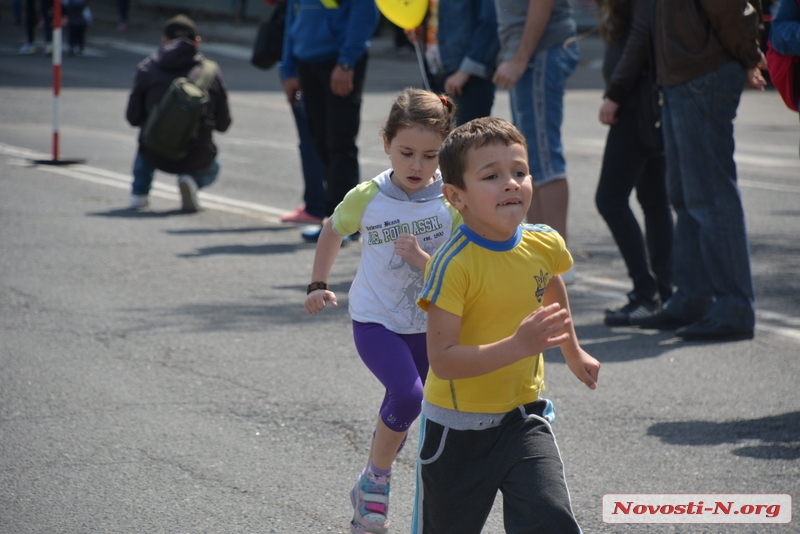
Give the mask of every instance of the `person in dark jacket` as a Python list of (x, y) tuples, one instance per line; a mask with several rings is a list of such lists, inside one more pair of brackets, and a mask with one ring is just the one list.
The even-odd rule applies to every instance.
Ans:
[(653, 19), (657, 80), (664, 93), (663, 124), (669, 198), (676, 214), (673, 273), (676, 291), (660, 312), (631, 322), (645, 328), (676, 330), (676, 336), (686, 341), (710, 341), (750, 339), (754, 336), (755, 312), (754, 293), (744, 212), (738, 185), (734, 151), (733, 121), (745, 86), (762, 90), (766, 82), (759, 70), (767, 67), (759, 43), (760, 4), (759, 0), (656, 0), (656, 11)]
[[(221, 132), (227, 131), (232, 122), (227, 100), (227, 90), (219, 67), (208, 89), (209, 101), (205, 119), (185, 157), (177, 161), (169, 160), (153, 153), (140, 144), (133, 167), (133, 183), (130, 204), (131, 209), (139, 209), (148, 205), (148, 197), (155, 170), (178, 175), (178, 184), (182, 199), (182, 212), (196, 212), (199, 208), (196, 191), (216, 181), (220, 167), (212, 134), (214, 130)], [(174, 79), (182, 76), (194, 81), (200, 76), (204, 57), (198, 50), (200, 39), (194, 22), (184, 15), (177, 15), (166, 22), (161, 47), (138, 65), (134, 86), (129, 98), (126, 114), (128, 122), (133, 126), (143, 126), (148, 114), (161, 99)]]
[[(618, 308), (606, 310), (604, 323), (611, 326), (628, 325), (631, 317), (645, 317), (659, 311), (661, 303), (666, 302), (672, 294), (672, 258), (673, 220), (667, 194), (663, 144), (649, 144), (641, 134), (640, 116), (651, 103), (641, 97), (653, 83), (649, 21), (652, 15), (653, 0), (599, 0), (601, 34), (607, 43), (603, 66), (606, 89), (599, 113), (600, 122), (610, 126), (607, 138), (602, 167), (595, 198), (597, 208), (612, 233), (633, 284), (628, 303)], [(646, 240), (628, 201), (633, 188), (644, 215)], [(655, 126), (644, 124), (653, 129), (655, 136), (662, 136)]]
[[(356, 140), (360, 126), (360, 115), (370, 39), (378, 23), (378, 11), (374, 0), (288, 0), (283, 50), (280, 72), (287, 101), (293, 105), (302, 91), (311, 133), (317, 152), (325, 166), (326, 216), (330, 216), (346, 194), (360, 182), (360, 173)], [(300, 234), (305, 241), (317, 242), (321, 231), (320, 225)]]

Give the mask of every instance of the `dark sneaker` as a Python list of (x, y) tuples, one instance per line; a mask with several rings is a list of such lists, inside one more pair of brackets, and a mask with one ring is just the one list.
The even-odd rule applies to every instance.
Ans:
[(629, 296), (629, 302), (620, 308), (612, 310), (605, 310), (604, 324), (611, 326), (623, 326), (630, 325), (632, 320), (642, 319), (650, 316), (656, 313), (660, 308), (659, 302), (655, 299), (651, 298), (645, 299)]
[(751, 329), (739, 330), (712, 319), (704, 318), (697, 322), (687, 326), (678, 329), (675, 333), (676, 336), (686, 341), (729, 341), (753, 339), (755, 332)]
[[(322, 229), (321, 227), (314, 227), (312, 228), (301, 232), (301, 237), (305, 242), (310, 243), (314, 243), (318, 242)], [(344, 237), (342, 243), (342, 247), (352, 242), (358, 242), (361, 235), (359, 231), (355, 233)]]
[(674, 330), (688, 325), (692, 322), (674, 316), (662, 308), (662, 309), (648, 316), (640, 318), (630, 318), (630, 325), (638, 326), (643, 329), (668, 330)]

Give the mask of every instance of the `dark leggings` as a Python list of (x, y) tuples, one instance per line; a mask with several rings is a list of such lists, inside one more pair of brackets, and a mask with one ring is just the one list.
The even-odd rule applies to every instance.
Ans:
[[(35, 30), (38, 22), (38, 18), (36, 12), (36, 0), (25, 0), (25, 18), (27, 42), (32, 45), (35, 41)], [(52, 14), (53, 0), (41, 0), (39, 4), (40, 6), (40, 14), (44, 22), (45, 42), (49, 43), (52, 42)]]
[[(25, 35), (29, 43), (33, 44), (36, 40), (36, 24), (40, 21), (36, 15), (36, 0), (25, 0)], [(39, 14), (44, 22), (44, 39), (47, 44), (53, 41), (53, 0), (40, 0), (39, 5)]]
[[(665, 302), (672, 294), (672, 252), (673, 218), (667, 195), (664, 154), (644, 146), (641, 142), (638, 130), (637, 111), (634, 105), (624, 102), (617, 114), (618, 122), (610, 127), (605, 148), (601, 173), (595, 199), (597, 209), (606, 222), (618, 247), (634, 286), (633, 292), (636, 298), (650, 298), (658, 296)], [(629, 198), (633, 188), (644, 215), (646, 243), (639, 225), (629, 204)]]
[(356, 348), (363, 362), (378, 379), (386, 389), (385, 395), (380, 408), (380, 418), (388, 428), (396, 432), (405, 432), (419, 415), (423, 396), (423, 388), (428, 369), (426, 338), (425, 333), (413, 334), (397, 334), (378, 324), (353, 321), (353, 332)]

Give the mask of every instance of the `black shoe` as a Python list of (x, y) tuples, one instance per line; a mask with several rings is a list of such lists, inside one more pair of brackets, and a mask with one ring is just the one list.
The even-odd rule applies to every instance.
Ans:
[[(314, 243), (318, 242), (322, 229), (322, 227), (306, 230), (301, 233), (301, 238), (306, 242), (310, 243)], [(351, 242), (355, 242), (359, 241), (361, 235), (360, 232), (356, 232), (350, 235), (343, 238), (342, 246), (344, 246)]]
[(630, 324), (645, 329), (670, 330), (674, 330), (689, 325), (690, 322), (676, 317), (667, 312), (666, 310), (662, 309), (662, 310), (652, 315), (640, 318), (630, 318)]
[(754, 332), (751, 328), (743, 330), (734, 328), (719, 322), (713, 319), (704, 318), (699, 321), (676, 330), (675, 335), (680, 338), (686, 341), (728, 341), (754, 339)]
[(629, 294), (629, 302), (625, 305), (617, 309), (611, 309), (605, 310), (604, 324), (611, 326), (623, 326), (631, 324), (631, 319), (639, 319), (651, 316), (659, 311), (660, 306), (658, 301), (653, 298), (637, 298), (634, 294)]

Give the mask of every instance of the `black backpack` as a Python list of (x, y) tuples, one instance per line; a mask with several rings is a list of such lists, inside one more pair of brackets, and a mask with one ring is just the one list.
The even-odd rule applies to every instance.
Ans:
[(150, 111), (141, 131), (140, 144), (153, 153), (166, 159), (176, 161), (183, 159), (187, 155), (189, 146), (195, 138), (206, 116), (209, 99), (208, 89), (215, 76), (217, 64), (210, 60), (204, 59), (201, 64), (202, 71), (197, 81), (193, 82), (184, 77), (174, 79), (169, 88), (157, 105)]

